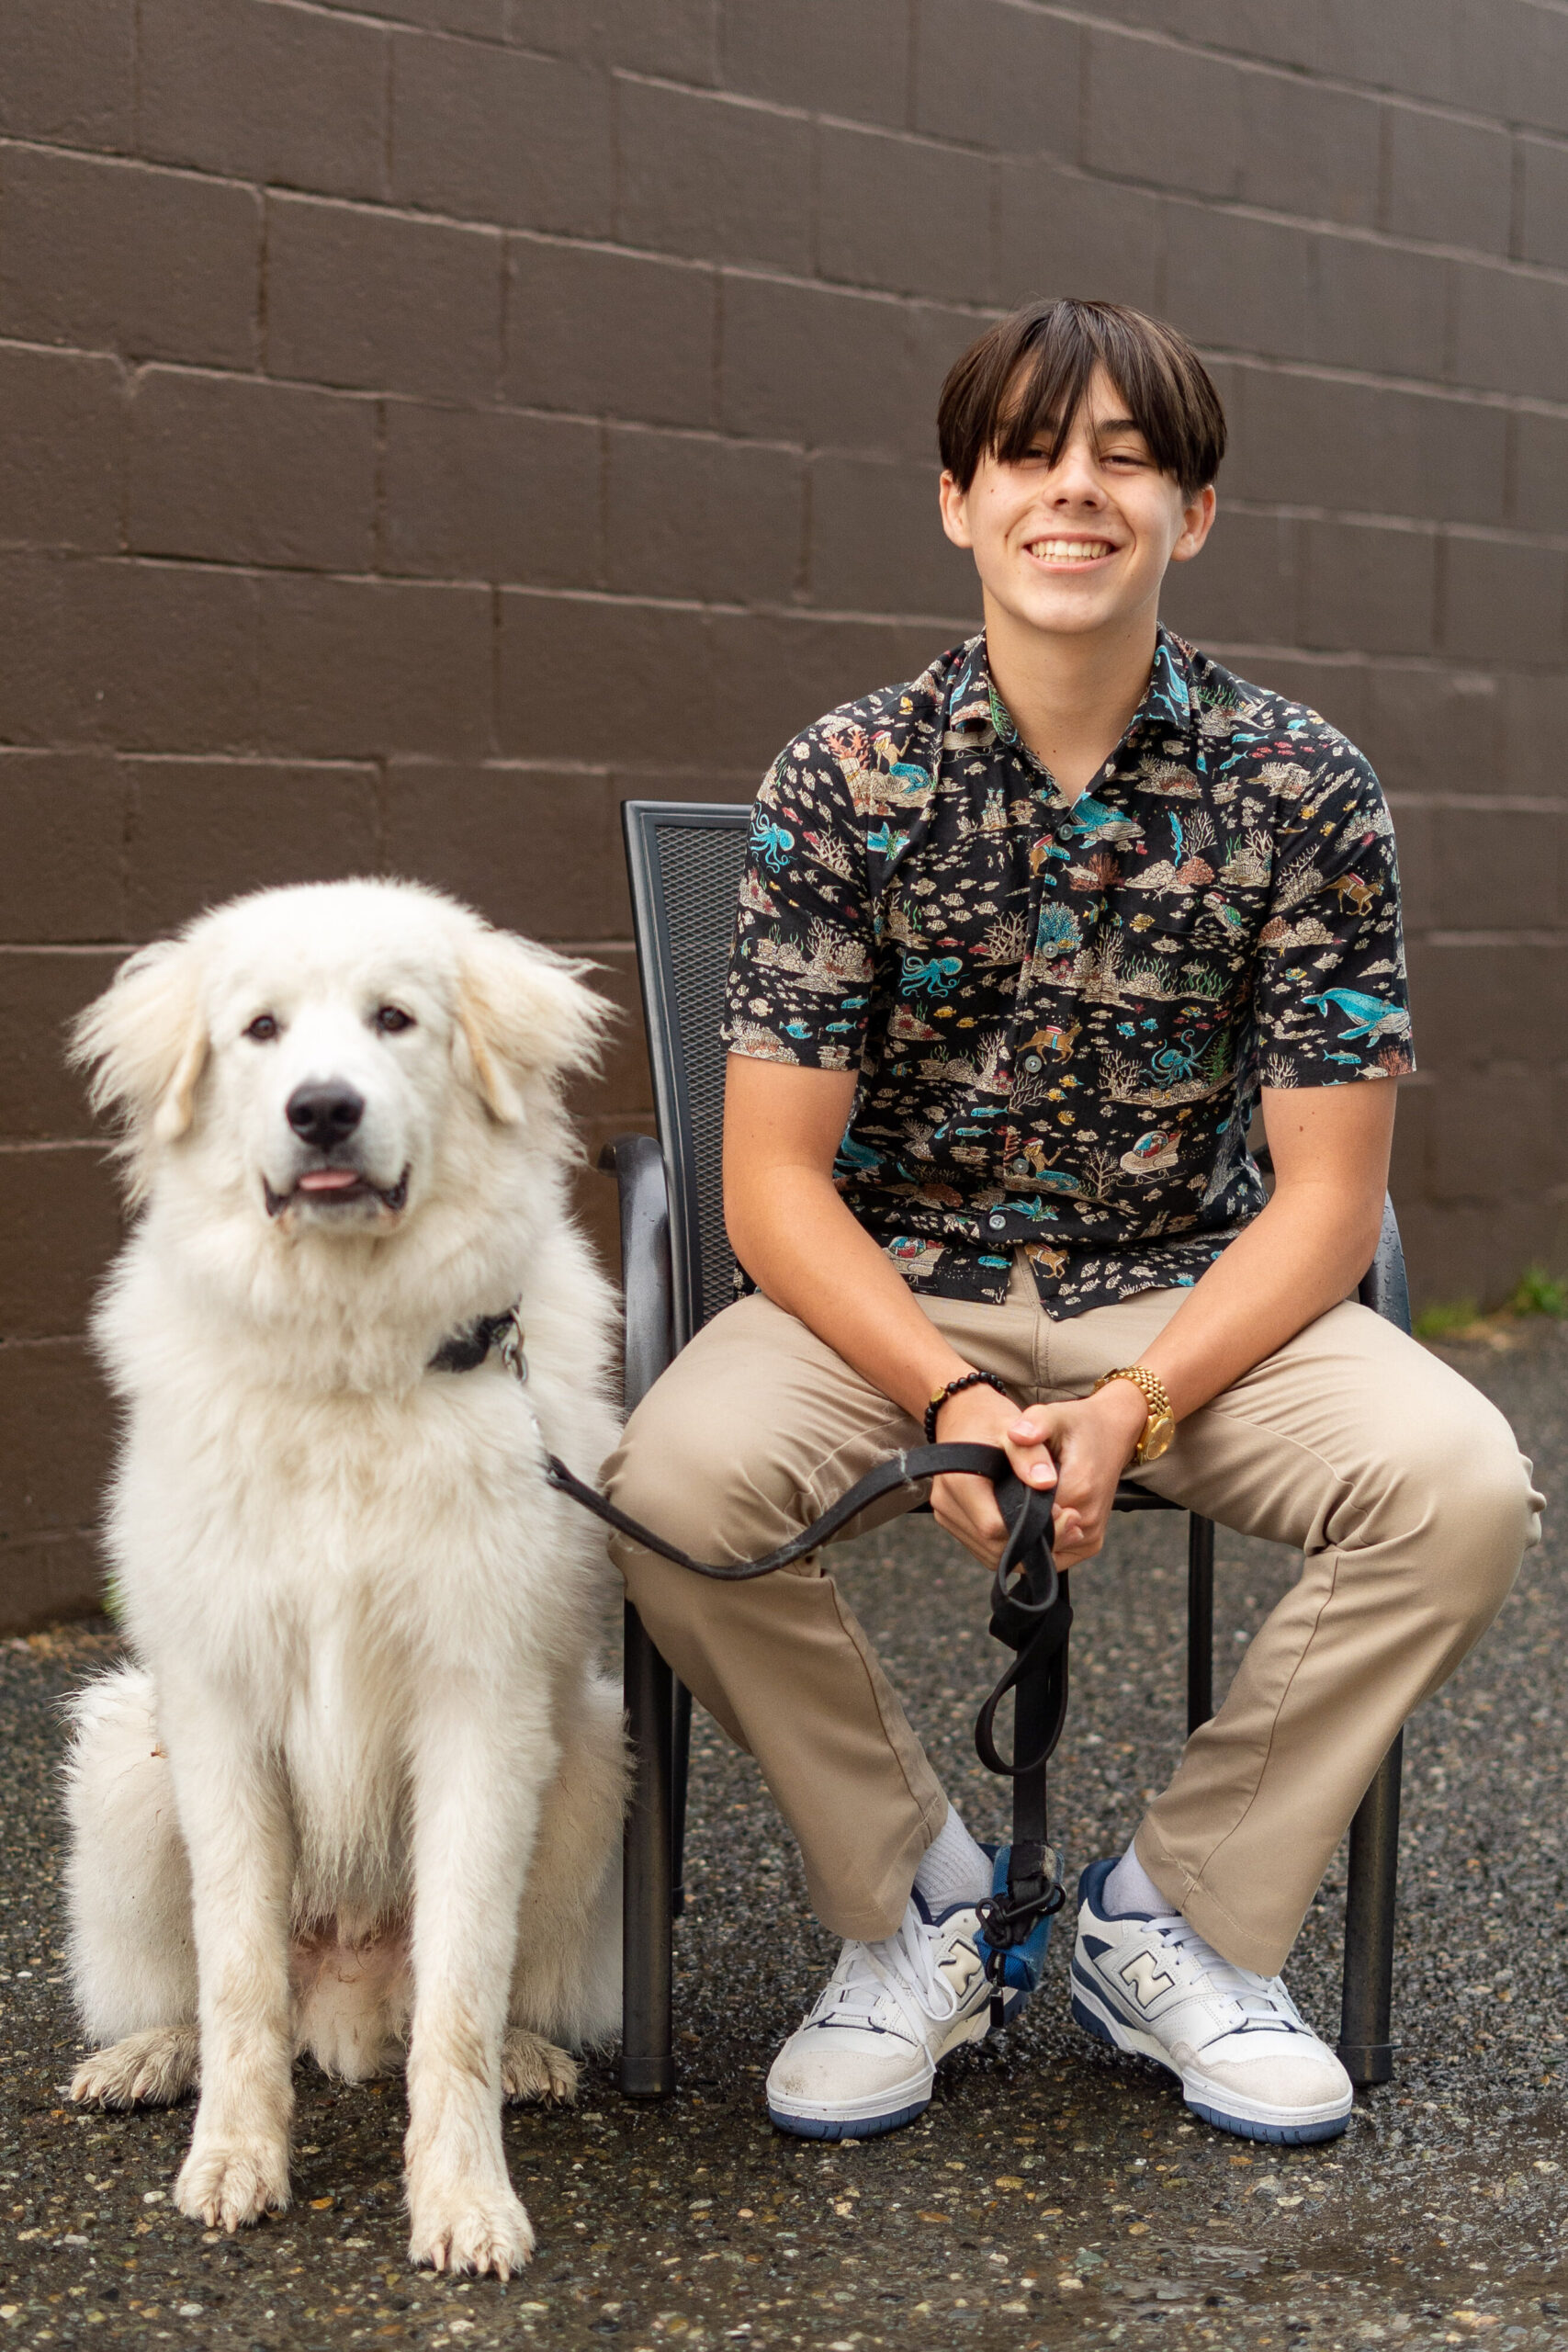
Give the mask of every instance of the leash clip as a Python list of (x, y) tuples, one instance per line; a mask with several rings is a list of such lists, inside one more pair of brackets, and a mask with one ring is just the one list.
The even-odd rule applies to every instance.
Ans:
[(528, 1366), (525, 1350), (525, 1335), (519, 1306), (515, 1306), (507, 1312), (499, 1340), (500, 1352), (504, 1364), (522, 1385), (528, 1381)]

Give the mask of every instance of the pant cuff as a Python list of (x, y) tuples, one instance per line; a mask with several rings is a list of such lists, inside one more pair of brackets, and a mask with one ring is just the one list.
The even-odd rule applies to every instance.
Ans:
[(878, 1941), (896, 1933), (903, 1920), (920, 1860), (945, 1823), (948, 1806), (946, 1793), (938, 1786), (897, 1846), (886, 1859), (873, 1883), (862, 1878), (852, 1882), (838, 1871), (830, 1882), (821, 1876), (803, 1852), (809, 1900), (815, 1915), (832, 1934), (864, 1941)]
[(1254, 1925), (1238, 1921), (1203, 1880), (1165, 1846), (1152, 1819), (1146, 1815), (1134, 1840), (1134, 1852), (1142, 1867), (1167, 1899), (1226, 1961), (1269, 1977), (1281, 1972), (1295, 1937), (1267, 1936)]

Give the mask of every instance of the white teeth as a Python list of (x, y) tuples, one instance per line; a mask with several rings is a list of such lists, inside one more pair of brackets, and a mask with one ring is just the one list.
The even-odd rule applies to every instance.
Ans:
[(1029, 552), (1043, 560), (1077, 561), (1099, 559), (1111, 552), (1109, 543), (1099, 540), (1046, 539), (1030, 544)]

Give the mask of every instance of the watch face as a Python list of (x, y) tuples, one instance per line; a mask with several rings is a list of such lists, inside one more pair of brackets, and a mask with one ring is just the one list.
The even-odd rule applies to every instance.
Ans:
[(1159, 1459), (1169, 1448), (1175, 1437), (1175, 1423), (1169, 1415), (1151, 1415), (1137, 1457), (1140, 1467)]

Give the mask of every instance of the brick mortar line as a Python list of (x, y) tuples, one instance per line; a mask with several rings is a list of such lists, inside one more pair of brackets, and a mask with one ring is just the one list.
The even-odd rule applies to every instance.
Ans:
[(1384, 793), (1389, 808), (1412, 812), (1426, 809), (1450, 809), (1472, 813), (1540, 814), (1568, 817), (1568, 789), (1559, 799), (1545, 796), (1500, 792), (1492, 796), (1391, 787)]
[(1509, 948), (1526, 946), (1560, 950), (1568, 948), (1568, 930), (1551, 930), (1522, 928), (1516, 932), (1480, 930), (1475, 931), (1427, 930), (1418, 934), (1428, 946), (1469, 952), (1484, 948)]
[(1392, 372), (1357, 368), (1328, 362), (1284, 358), (1205, 341), (1196, 345), (1205, 361), (1242, 368), (1260, 376), (1291, 378), (1444, 401), (1453, 406), (1490, 408), (1507, 413), (1538, 414), (1554, 419), (1568, 418), (1568, 398), (1554, 401), (1543, 396), (1447, 383), (1435, 379), (1400, 376)]
[[(1116, 176), (1066, 164), (1053, 166), (1062, 176), (1091, 187), (1107, 187), (1150, 198), (1152, 201), (1406, 255), (1455, 262), (1529, 282), (1568, 285), (1568, 266), (1543, 264), (1407, 237), (1373, 228), (1312, 216), (1285, 213), (1238, 198), (1208, 198), (1197, 191)], [(982, 311), (990, 317), (1003, 316), (1002, 307), (927, 293), (914, 294), (818, 276), (807, 277), (767, 263), (720, 259), (700, 265), (687, 260), (685, 266), (711, 267), (722, 274), (807, 289), (818, 288), (870, 295), (919, 308)], [(610, 242), (529, 229), (511, 229), (504, 233), (535, 243), (596, 246), (626, 257), (671, 261), (686, 259), (656, 248), (616, 245)]]
[[(1500, 131), (1508, 136), (1536, 135), (1537, 126), (1520, 119), (1475, 111), (1452, 101), (1428, 98), (1382, 84), (1359, 82), (1309, 67), (1297, 66), (1195, 39), (1160, 27), (1129, 25), (1124, 21), (1058, 6), (1043, 6), (1031, 11), (1045, 18), (1074, 25), (1083, 30), (1210, 60), (1300, 87), (1321, 89), (1477, 128)], [(1541, 125), (1539, 135), (1561, 141), (1567, 134)]]
[[(1548, 144), (1568, 146), (1568, 131), (1518, 118), (1491, 114), (1384, 84), (1361, 82), (1187, 37), (1162, 28), (1143, 26), (1059, 6), (1030, 6), (1028, 16), (1088, 32), (1211, 61), (1241, 74), (1258, 75), (1297, 89), (1310, 89), (1495, 133), (1510, 140), (1531, 136)], [(767, 98), (720, 85), (696, 83), (606, 61), (613, 81), (643, 85), (720, 103), (736, 103), (781, 119), (846, 130), (990, 160), (1036, 160), (1047, 151), (992, 147), (907, 124), (899, 126)]]
[[(135, 568), (263, 582), (282, 579), (373, 588), (423, 591), (472, 597), (523, 596), (722, 617), (957, 629), (972, 635), (976, 624), (971, 616), (928, 612), (887, 612), (684, 597), (659, 597), (637, 592), (424, 574), (390, 574), (245, 562), (146, 552), (99, 552), (0, 546), (0, 561), (8, 554), (51, 560), (66, 566)], [(384, 752), (334, 755), (352, 762), (374, 761)], [(14, 748), (54, 748), (19, 745)]]
[(1419, 536), (1542, 548), (1550, 552), (1568, 552), (1568, 533), (1532, 533), (1506, 525), (1484, 525), (1367, 510), (1258, 500), (1221, 495), (1220, 516), (1226, 511), (1268, 518), (1299, 521), (1327, 521), (1388, 530), (1404, 536)]
[[(264, 204), (269, 199), (324, 207), (419, 226), (433, 225), (478, 236), (588, 249), (714, 274), (727, 273), (803, 288), (819, 287), (898, 302), (992, 317), (1002, 315), (997, 305), (931, 294), (916, 294), (821, 276), (804, 277), (770, 266), (686, 255), (605, 238), (536, 230), (370, 198), (352, 197), (103, 150), (68, 147), (58, 141), (6, 136), (0, 146), (31, 153), (72, 154), (112, 169), (166, 173), (181, 178), (246, 190)], [(1375, 245), (1382, 249), (1481, 266), (1533, 282), (1568, 285), (1568, 268), (1411, 237), (1307, 214), (1285, 213), (1237, 198), (1212, 198), (1190, 188), (1089, 170), (1065, 158), (985, 156), (988, 170), (1008, 160), (1040, 162), (1067, 178), (1151, 197), (1156, 203), (1174, 204), (1315, 235)], [(917, 134), (894, 134), (918, 144)], [(849, 123), (844, 128), (868, 130), (875, 127)]]
[[(716, 618), (883, 628), (932, 628), (972, 636), (979, 625), (973, 615), (786, 605), (769, 599), (746, 604), (725, 598), (662, 597), (641, 592), (423, 575), (348, 572), (159, 555), (63, 554), (56, 560), (68, 564), (149, 568), (262, 581), (277, 578), (476, 596), (482, 594)], [(1310, 652), (1355, 659), (1434, 662), (1438, 666), (1457, 665), (1473, 672), (1492, 658), (1461, 654), (1382, 654), (1372, 649), (1300, 646), (1277, 651)], [(1393, 527), (1401, 535), (1435, 537), (1456, 526), (1429, 526), (1398, 517)], [(385, 757), (385, 753), (336, 754), (350, 763)], [(1562, 666), (1558, 664), (1523, 664), (1521, 675)], [(1535, 547), (1538, 541), (1503, 542)]]
[[(75, 568), (91, 566), (211, 574), (228, 579), (310, 581), (365, 588), (581, 599), (724, 616), (970, 628), (970, 616), (931, 610), (860, 610), (812, 604), (696, 596), (661, 596), (649, 592), (472, 574), (395, 570), (353, 571), (303, 563), (227, 558), (131, 547), (95, 550), (62, 548), (51, 542), (0, 541), (0, 560), (17, 556)], [(1568, 555), (1568, 535), (1371, 511), (1261, 501), (1222, 495), (1217, 528), (1227, 513), (1253, 519), (1325, 524), (1383, 533), (1390, 537), (1426, 538), (1443, 546), (1458, 543), (1495, 546), (1521, 551)], [(344, 760), (367, 759), (371, 754), (328, 754)]]
[(1535, 678), (1542, 673), (1537, 664), (1521, 668), (1498, 659), (1437, 652), (1386, 652), (1359, 648), (1323, 648), (1272, 641), (1259, 642), (1229, 639), (1221, 634), (1204, 635), (1204, 648), (1229, 666), (1233, 656), (1248, 660), (1310, 661), (1330, 666), (1371, 670), (1377, 668), (1439, 676), (1484, 674), (1505, 683)]
[(96, 1153), (107, 1159), (113, 1156), (116, 1147), (102, 1137), (94, 1136), (54, 1136), (39, 1138), (6, 1138), (0, 1136), (0, 1158), (18, 1158), (67, 1151)]
[[(1432, 98), (1386, 84), (1363, 82), (1193, 39), (1160, 28), (1132, 26), (1121, 20), (1063, 7), (1032, 6), (1024, 12), (1031, 17), (1210, 59), (1241, 73), (1260, 74), (1297, 89), (1315, 89), (1467, 127), (1496, 132), (1512, 141), (1532, 136), (1546, 144), (1568, 147), (1568, 130), (1466, 107), (1454, 101)], [(607, 71), (612, 81), (743, 107), (783, 119), (856, 130), (916, 145), (928, 145), (988, 161), (1013, 159), (1033, 162), (1047, 151), (996, 148), (909, 125), (897, 126), (769, 98), (722, 85), (696, 83), (607, 60)], [(428, 37), (484, 39), (430, 32)]]
[[(288, 13), (307, 16), (325, 25), (349, 24), (392, 38), (400, 33), (414, 39), (444, 41), (493, 54), (520, 55), (554, 64), (571, 65), (581, 62), (564, 53), (536, 49), (525, 43), (510, 40), (504, 34), (498, 37), (454, 28), (419, 25), (402, 17), (382, 17), (365, 7), (353, 8), (323, 5), (323, 0), (254, 0), (254, 5), (276, 7)], [(599, 61), (582, 61), (591, 70)]]
[[(1244, 199), (1208, 197), (1197, 190), (1097, 172), (1064, 160), (1039, 158), (1062, 177), (1092, 187), (1107, 187), (1150, 198), (1152, 201), (1398, 254), (1453, 262), (1534, 283), (1568, 285), (1568, 267), (1405, 236), (1364, 225), (1337, 221), (1319, 216), (1281, 212)], [(645, 259), (805, 290), (825, 288), (922, 308), (971, 312), (991, 318), (1005, 315), (1001, 305), (929, 293), (914, 293), (819, 275), (806, 276), (766, 262), (692, 257), (657, 247), (630, 245), (616, 240), (512, 226), (497, 232), (519, 242), (601, 251), (623, 258)], [(304, 199), (371, 212), (393, 211), (393, 208), (370, 201), (287, 191)], [(408, 217), (470, 227), (475, 223), (429, 212)]]
[[(140, 396), (142, 380), (151, 374), (306, 392), (339, 401), (465, 416), (509, 416), (544, 423), (558, 422), (628, 434), (802, 456), (859, 458), (868, 462), (912, 466), (937, 462), (896, 456), (853, 444), (817, 443), (727, 430), (723, 427), (671, 424), (610, 413), (477, 396), (472, 400), (387, 388), (367, 388), (266, 370), (255, 364), (227, 367), (206, 361), (129, 357), (112, 346), (36, 342), (28, 337), (0, 334), (0, 355), (9, 351), (67, 361), (107, 362), (126, 379), (132, 401)], [(1516, 392), (1304, 359), (1285, 358), (1206, 340), (1196, 346), (1207, 362), (1247, 370), (1257, 376), (1330, 384), (1499, 413), (1568, 421), (1568, 396), (1557, 402), (1539, 394)]]

